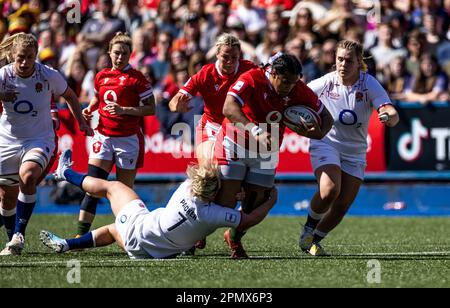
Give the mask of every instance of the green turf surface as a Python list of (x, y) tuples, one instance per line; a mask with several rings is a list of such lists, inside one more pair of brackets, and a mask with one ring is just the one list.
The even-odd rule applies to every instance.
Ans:
[[(261, 224), (252, 229), (243, 240), (244, 244), (251, 259), (238, 261), (228, 259), (228, 251), (222, 239), (223, 229), (219, 230), (209, 237), (207, 247), (194, 257), (186, 257), (169, 260), (130, 261), (116, 246), (104, 247), (78, 253), (54, 254), (38, 240), (39, 229), (47, 229), (59, 235), (70, 235), (76, 230), (76, 220), (74, 216), (34, 215), (28, 228), (25, 251), (20, 257), (0, 257), (0, 287), (202, 287), (409, 287), (450, 287), (450, 218), (370, 218), (348, 217), (322, 244), (332, 256), (324, 258), (314, 258), (299, 252), (298, 243), (299, 224), (305, 218), (295, 217), (269, 217)], [(381, 264), (380, 283), (367, 283), (367, 273), (373, 268), (368, 266), (368, 260), (377, 259)], [(67, 279), (70, 269), (66, 263), (73, 258), (80, 262), (80, 283), (70, 284)], [(111, 222), (111, 216), (98, 216), (95, 222), (96, 227)], [(0, 243), (3, 247), (6, 240), (4, 229), (0, 231)]]

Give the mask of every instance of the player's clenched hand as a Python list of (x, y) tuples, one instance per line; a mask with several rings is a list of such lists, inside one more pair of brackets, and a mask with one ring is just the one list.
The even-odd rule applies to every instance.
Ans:
[(17, 99), (17, 95), (20, 93), (16, 91), (9, 91), (9, 90), (5, 92), (0, 92), (0, 100), (6, 102), (13, 102)]
[(104, 110), (109, 112), (112, 115), (120, 115), (125, 114), (125, 111), (123, 107), (116, 103), (109, 103), (103, 108)]
[(86, 109), (85, 107), (82, 111), (82, 114), (86, 121), (87, 119), (88, 121), (92, 119), (93, 116), (91, 111), (88, 106)]

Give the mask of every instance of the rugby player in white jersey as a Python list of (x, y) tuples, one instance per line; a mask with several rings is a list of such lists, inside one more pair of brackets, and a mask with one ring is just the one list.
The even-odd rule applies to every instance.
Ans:
[(332, 128), (322, 140), (311, 140), (310, 147), (311, 161), (319, 187), (319, 191), (312, 198), (307, 220), (300, 236), (299, 245), (302, 250), (316, 256), (327, 255), (319, 243), (324, 237), (340, 223), (353, 202), (363, 181), (366, 162), (367, 140), (369, 120), (374, 108), (378, 111), (378, 117), (379, 121), (389, 127), (395, 126), (399, 120), (398, 114), (385, 91), (376, 79), (366, 72), (367, 68), (363, 60), (363, 48), (358, 42), (343, 40), (337, 45), (336, 56), (336, 70), (310, 82), (308, 85), (316, 94), (333, 116), (334, 124)]
[(160, 259), (173, 257), (190, 248), (199, 240), (214, 232), (219, 227), (233, 227), (239, 230), (245, 230), (262, 221), (277, 200), (277, 190), (272, 188), (269, 198), (259, 207), (248, 214), (212, 203), (220, 187), (220, 180), (217, 167), (211, 164), (206, 164), (188, 167), (188, 179), (180, 185), (169, 201), (166, 207), (156, 209), (150, 212), (136, 193), (129, 187), (118, 181), (108, 181), (74, 172), (71, 168), (71, 150), (66, 150), (61, 155), (55, 177), (59, 181), (66, 180), (95, 196), (108, 198), (113, 212), (116, 218), (114, 223), (92, 231), (78, 238), (62, 239), (49, 231), (41, 230), (40, 237), (43, 243), (48, 247), (59, 253), (77, 249), (106, 246), (115, 242), (133, 259), (154, 258)]
[(14, 234), (0, 255), (20, 255), (23, 249), (25, 241), (24, 237), (27, 225), (32, 214), (36, 201), (36, 186), (42, 174), (48, 165), (55, 147), (55, 138), (51, 112), (51, 100), (60, 96), (65, 98), (72, 113), (78, 122), (80, 130), (87, 135), (93, 135), (93, 132), (82, 116), (76, 94), (68, 87), (67, 83), (60, 73), (44, 65), (35, 62), (38, 49), (37, 40), (30, 34), (20, 33), (12, 39), (9, 46), (2, 45), (5, 49), (10, 47), (14, 62), (0, 69), (0, 89), (3, 111), (0, 120), (0, 186), (19, 185), (19, 193), (16, 208), (16, 218)]

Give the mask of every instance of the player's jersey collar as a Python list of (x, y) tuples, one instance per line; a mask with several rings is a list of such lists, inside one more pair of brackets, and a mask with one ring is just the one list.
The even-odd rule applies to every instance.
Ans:
[[(220, 77), (224, 77), (224, 76), (221, 72), (219, 68), (219, 62), (220, 61), (216, 60), (215, 65), (215, 67)], [(238, 72), (240, 64), (240, 61), (238, 61), (238, 63), (234, 72), (234, 75)]]
[(111, 68), (111, 71), (124, 72), (125, 72), (131, 69), (133, 67), (129, 64), (126, 65), (128, 66), (125, 66), (122, 70), (118, 70)]

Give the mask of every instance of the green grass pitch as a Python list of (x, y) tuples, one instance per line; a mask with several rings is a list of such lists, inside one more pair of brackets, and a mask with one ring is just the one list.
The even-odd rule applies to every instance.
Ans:
[[(38, 236), (40, 229), (47, 229), (59, 235), (71, 235), (76, 229), (76, 216), (34, 215), (27, 230), (26, 249), (20, 257), (0, 257), (0, 288), (7, 287), (112, 287), (201, 288), (216, 287), (231, 288), (326, 287), (450, 287), (450, 221), (449, 217), (437, 218), (373, 218), (349, 217), (322, 243), (331, 257), (315, 258), (299, 252), (298, 245), (300, 222), (304, 222), (304, 217), (281, 216), (269, 217), (246, 235), (243, 242), (251, 258), (247, 260), (230, 260), (222, 237), (224, 229), (218, 230), (208, 238), (207, 247), (194, 257), (185, 257), (169, 260), (154, 260), (132, 261), (115, 246), (57, 255), (39, 242)], [(80, 283), (69, 283), (67, 278), (72, 268), (68, 266), (68, 261), (76, 259), (80, 264)], [(369, 282), (366, 277), (373, 277), (373, 260), (377, 260), (379, 266), (379, 280)], [(96, 227), (112, 222), (112, 216), (97, 216), (95, 223)], [(4, 246), (6, 238), (3, 227), (0, 233), (0, 244)]]

